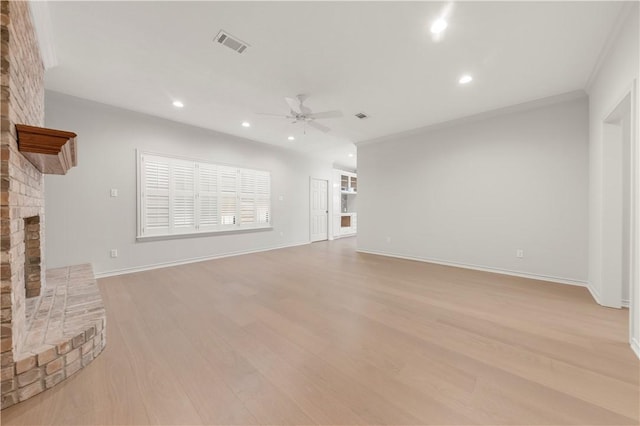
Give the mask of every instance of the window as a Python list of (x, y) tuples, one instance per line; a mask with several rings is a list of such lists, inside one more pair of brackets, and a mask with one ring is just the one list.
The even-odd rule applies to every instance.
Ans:
[(140, 154), (139, 165), (139, 218), (138, 237), (162, 236), (269, 227), (271, 222), (270, 177), (269, 172), (206, 163), (152, 154)]

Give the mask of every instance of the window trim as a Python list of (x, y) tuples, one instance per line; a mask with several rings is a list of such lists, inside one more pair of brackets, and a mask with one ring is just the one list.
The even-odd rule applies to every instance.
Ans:
[[(137, 220), (136, 227), (136, 241), (147, 241), (196, 237), (269, 230), (273, 229), (272, 223), (273, 219), (271, 193), (271, 172), (267, 170), (242, 167), (233, 165), (208, 161), (176, 155), (136, 149), (136, 216)], [(143, 227), (145, 223), (144, 212), (143, 163), (144, 156), (150, 156), (163, 158), (169, 161), (185, 161), (194, 163), (194, 200), (199, 199), (199, 191), (196, 185), (199, 178), (199, 165), (213, 166), (217, 168), (232, 168), (237, 169), (236, 212), (236, 223), (232, 225), (221, 225), (220, 208), (219, 207), (221, 196), (218, 188), (218, 220), (217, 229), (207, 228), (199, 230), (199, 210), (194, 205), (194, 229), (186, 232), (175, 232), (171, 223), (171, 216), (169, 216), (169, 224), (167, 233), (153, 234), (143, 234)], [(240, 189), (241, 171), (255, 172), (268, 175), (268, 192), (266, 196), (262, 196), (263, 201), (266, 197), (268, 207), (267, 214), (267, 223), (254, 223), (242, 225), (240, 218), (240, 202), (241, 194)], [(259, 198), (258, 194), (254, 192), (254, 199)], [(169, 182), (171, 188), (173, 183)]]

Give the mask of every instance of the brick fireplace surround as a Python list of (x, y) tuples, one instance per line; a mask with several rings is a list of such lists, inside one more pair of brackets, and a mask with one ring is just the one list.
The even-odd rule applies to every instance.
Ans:
[(73, 266), (45, 271), (44, 246), (45, 240), (44, 175), (20, 153), (15, 125), (20, 124), (42, 127), (44, 123), (44, 70), (27, 1), (2, 1), (0, 13), (1, 33), (1, 157), (0, 218), (1, 308), (0, 323), (1, 405), (2, 409), (31, 397), (61, 382), (89, 364), (105, 348), (106, 317), (99, 291), (90, 265)]

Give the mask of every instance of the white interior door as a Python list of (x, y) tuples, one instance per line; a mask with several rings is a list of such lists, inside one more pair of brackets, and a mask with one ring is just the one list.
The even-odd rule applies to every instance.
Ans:
[(311, 178), (310, 183), (310, 210), (311, 214), (310, 229), (310, 236), (311, 242), (326, 240), (328, 239), (328, 181), (326, 180)]

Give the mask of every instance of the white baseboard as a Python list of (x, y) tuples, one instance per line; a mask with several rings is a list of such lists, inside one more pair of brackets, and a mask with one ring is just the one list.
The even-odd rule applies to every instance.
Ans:
[(583, 287), (587, 287), (587, 282), (578, 280), (552, 276), (528, 273), (498, 268), (489, 267), (478, 265), (447, 261), (437, 259), (416, 257), (396, 254), (394, 253), (382, 252), (358, 249), (357, 252), (384, 256), (435, 264), (449, 266), (481, 271), (532, 279), (564, 284)]
[(206, 261), (254, 253), (269, 251), (310, 244), (309, 240), (304, 242), (295, 243), (273, 247), (250, 250), (231, 252), (215, 255), (192, 258), (141, 266), (109, 271), (99, 272), (95, 274), (96, 279), (132, 273), (145, 271), (181, 265)]
[(595, 302), (602, 306), (616, 309), (623, 308), (630, 308), (630, 301), (626, 299), (622, 299), (619, 306), (615, 304), (607, 304), (603, 303), (601, 296), (599, 291), (589, 283), (588, 283), (587, 287)]
[(630, 345), (633, 351), (640, 360), (640, 343), (634, 338), (633, 337), (630, 341)]
[(354, 233), (350, 233), (352, 234), (336, 235), (334, 235), (333, 238), (335, 240), (343, 238), (355, 237), (358, 234)]
[(589, 283), (587, 286), (588, 289), (594, 300), (600, 305), (604, 306), (601, 300), (600, 294), (598, 290)]

